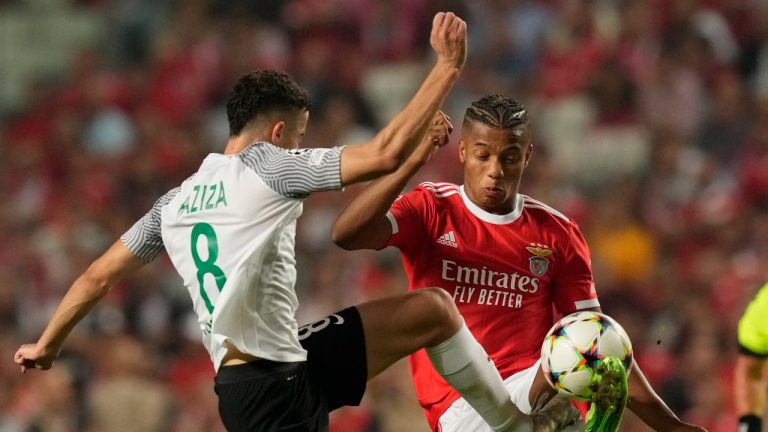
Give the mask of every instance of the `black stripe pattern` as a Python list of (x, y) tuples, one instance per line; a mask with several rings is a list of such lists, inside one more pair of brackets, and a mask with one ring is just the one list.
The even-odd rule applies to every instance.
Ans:
[(155, 259), (164, 249), (161, 233), (161, 211), (162, 207), (168, 204), (180, 191), (180, 186), (168, 192), (156, 201), (151, 210), (140, 219), (125, 233), (121, 236), (121, 240), (133, 254), (149, 262)]
[(314, 148), (287, 150), (277, 147), (265, 142), (260, 142), (250, 146), (237, 155), (243, 164), (254, 170), (271, 189), (284, 196), (292, 198), (305, 198), (312, 192), (328, 190), (341, 190), (341, 183), (340, 164), (342, 147), (326, 148)]

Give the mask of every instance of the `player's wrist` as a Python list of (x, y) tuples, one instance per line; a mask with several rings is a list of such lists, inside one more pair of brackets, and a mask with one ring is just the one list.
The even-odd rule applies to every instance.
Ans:
[(448, 59), (444, 59), (438, 58), (435, 64), (433, 69), (439, 73), (441, 77), (454, 80), (457, 79), (461, 71), (462, 67), (456, 65), (456, 62)]
[(762, 431), (762, 418), (754, 414), (747, 414), (739, 417), (739, 432), (758, 432)]
[(429, 154), (420, 154), (425, 150), (417, 149), (412, 156), (407, 159), (403, 164), (403, 168), (409, 172), (413, 172), (419, 169), (428, 163), (430, 156)]
[(59, 341), (53, 340), (48, 340), (41, 338), (36, 344), (36, 348), (38, 355), (44, 358), (57, 358), (63, 347), (63, 343)]

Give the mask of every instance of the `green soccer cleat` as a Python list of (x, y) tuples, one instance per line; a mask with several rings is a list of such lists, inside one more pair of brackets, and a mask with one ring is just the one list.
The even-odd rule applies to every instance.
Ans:
[(591, 405), (587, 415), (585, 432), (617, 432), (619, 427), (628, 396), (627, 373), (625, 368), (619, 359), (614, 357), (607, 357), (597, 362), (596, 372), (592, 379), (590, 387), (593, 393), (591, 399)]

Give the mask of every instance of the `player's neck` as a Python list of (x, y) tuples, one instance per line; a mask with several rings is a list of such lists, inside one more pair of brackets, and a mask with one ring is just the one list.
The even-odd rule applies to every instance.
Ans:
[(269, 142), (269, 140), (261, 134), (252, 132), (244, 132), (236, 136), (230, 136), (224, 151), (225, 156), (239, 153), (252, 144), (259, 142)]

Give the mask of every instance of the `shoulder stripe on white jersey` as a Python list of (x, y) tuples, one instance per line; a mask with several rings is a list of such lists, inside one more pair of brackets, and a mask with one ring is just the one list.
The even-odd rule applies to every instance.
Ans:
[(309, 149), (303, 149), (292, 151), (276, 147), (268, 143), (257, 143), (250, 146), (238, 154), (239, 159), (248, 167), (256, 172), (270, 188), (282, 195), (293, 198), (306, 198), (311, 192), (341, 189), (340, 164), (342, 147)]
[(164, 249), (161, 233), (161, 210), (166, 205), (179, 193), (181, 187), (176, 187), (158, 199), (148, 213), (147, 213), (140, 219), (126, 232), (121, 236), (121, 240), (130, 251), (135, 255), (149, 262), (155, 259)]
[(530, 198), (530, 197), (523, 195), (524, 201), (524, 207), (531, 208), (535, 208), (543, 210), (548, 212), (566, 221), (570, 221), (570, 219), (562, 213), (555, 209), (539, 201)]

